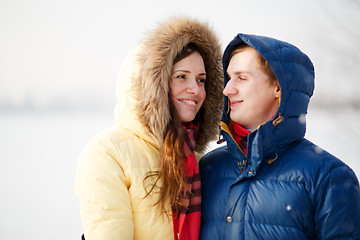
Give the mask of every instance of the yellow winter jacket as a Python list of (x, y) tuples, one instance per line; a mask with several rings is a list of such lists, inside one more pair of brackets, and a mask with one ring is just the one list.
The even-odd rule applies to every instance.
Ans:
[[(81, 219), (86, 240), (153, 239), (173, 239), (174, 235), (170, 204), (168, 204), (168, 215), (162, 214), (159, 207), (155, 204), (159, 197), (154, 190), (147, 198), (145, 188), (153, 184), (155, 179), (144, 180), (149, 172), (159, 170), (160, 162), (160, 151), (164, 130), (170, 118), (168, 98), (169, 88), (169, 81), (174, 57), (188, 42), (193, 42), (201, 47), (205, 53), (205, 62), (207, 66), (207, 76), (206, 87), (207, 97), (203, 106), (204, 120), (198, 128), (199, 135), (197, 139), (196, 151), (200, 153), (205, 150), (207, 143), (215, 138), (218, 132), (217, 127), (222, 113), (222, 92), (221, 50), (218, 39), (207, 25), (198, 21), (185, 18), (175, 18), (159, 25), (157, 29), (149, 33), (142, 43), (126, 58), (120, 70), (119, 79), (117, 87), (117, 105), (115, 109), (116, 123), (114, 127), (98, 134), (89, 141), (82, 152), (78, 162), (75, 184), (75, 190), (80, 202)], [(156, 186), (161, 186), (162, 182), (158, 182)]]

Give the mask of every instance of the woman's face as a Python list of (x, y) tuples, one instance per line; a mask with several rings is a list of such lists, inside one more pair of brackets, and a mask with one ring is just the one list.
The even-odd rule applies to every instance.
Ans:
[(192, 53), (188, 56), (176, 63), (173, 67), (172, 75), (170, 83), (171, 99), (173, 103), (182, 122), (188, 122), (193, 121), (197, 113), (203, 104), (206, 97), (205, 87), (206, 75), (205, 67), (203, 59), (198, 51)]

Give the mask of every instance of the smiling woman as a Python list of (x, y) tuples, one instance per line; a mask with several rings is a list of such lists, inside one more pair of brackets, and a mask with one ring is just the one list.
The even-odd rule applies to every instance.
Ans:
[(117, 90), (118, 101), (116, 109), (116, 126), (92, 138), (85, 148), (79, 160), (76, 181), (76, 191), (79, 198), (82, 221), (86, 239), (199, 239), (201, 216), (201, 202), (200, 177), (195, 152), (202, 153), (210, 141), (215, 140), (221, 115), (222, 90), (221, 51), (220, 44), (214, 32), (204, 23), (190, 18), (172, 18), (151, 31), (138, 47), (131, 53), (122, 65)]
[[(173, 104), (181, 121), (184, 122), (188, 122), (193, 121), (196, 115), (200, 109), (205, 99), (206, 95), (205, 86), (206, 76), (206, 72), (204, 63), (203, 59), (201, 55), (195, 47), (189, 44), (182, 51), (190, 54), (180, 60), (180, 59), (175, 58), (171, 82), (170, 81), (171, 99), (171, 104)], [(182, 55), (181, 53), (178, 55)]]

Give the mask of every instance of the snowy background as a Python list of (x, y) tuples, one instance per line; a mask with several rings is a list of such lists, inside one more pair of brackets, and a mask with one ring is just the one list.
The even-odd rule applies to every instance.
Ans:
[(360, 86), (359, 82), (360, 70), (360, 0), (305, 0), (301, 1), (275, 0), (271, 1), (261, 0), (245, 1), (241, 0), (205, 1), (165, 1), (65, 0), (61, 1), (47, 0), (0, 0), (0, 194), (0, 240), (25, 239), (34, 240), (45, 239), (62, 240), (79, 239), (82, 232), (78, 202), (73, 189), (73, 185), (77, 158), (85, 143), (91, 136), (113, 124), (113, 108), (115, 104), (115, 86), (118, 70), (124, 57), (142, 38), (146, 32), (154, 28), (157, 23), (173, 15), (183, 14), (209, 22), (218, 34), (224, 47), (238, 32), (266, 35), (293, 43), (306, 53), (313, 61), (316, 71), (316, 89), (309, 108), (306, 137), (344, 161), (360, 176)]

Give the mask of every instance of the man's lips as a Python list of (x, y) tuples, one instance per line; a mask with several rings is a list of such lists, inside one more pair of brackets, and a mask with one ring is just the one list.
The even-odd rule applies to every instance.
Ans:
[(232, 108), (238, 106), (241, 102), (242, 104), (243, 100), (233, 100), (235, 101), (230, 101), (230, 107)]

